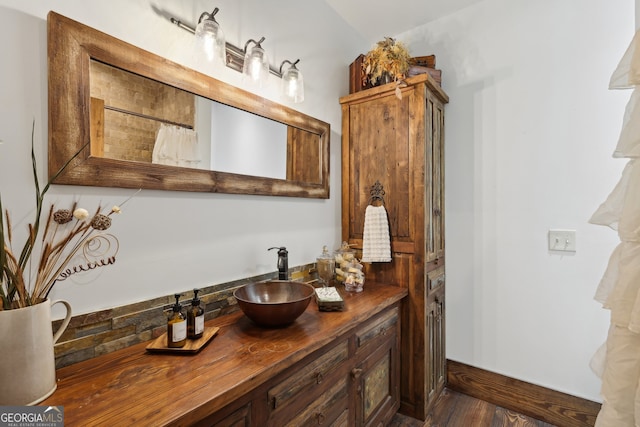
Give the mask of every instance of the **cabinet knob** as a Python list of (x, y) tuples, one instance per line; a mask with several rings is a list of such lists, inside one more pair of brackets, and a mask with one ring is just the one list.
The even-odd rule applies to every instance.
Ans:
[(326, 418), (324, 414), (322, 413), (317, 413), (316, 416), (317, 423), (318, 425), (322, 425), (324, 422)]
[(361, 374), (362, 373), (362, 369), (360, 368), (355, 368), (351, 370), (351, 375), (353, 379), (357, 379)]
[(318, 372), (315, 376), (316, 380), (317, 385), (318, 384), (322, 383), (323, 379), (323, 377), (322, 373)]

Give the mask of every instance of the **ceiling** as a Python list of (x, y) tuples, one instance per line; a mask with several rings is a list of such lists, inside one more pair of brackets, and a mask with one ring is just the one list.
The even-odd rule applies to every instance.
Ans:
[(393, 36), (455, 12), (483, 0), (352, 0), (325, 0), (340, 16), (367, 40), (372, 44), (386, 36)]

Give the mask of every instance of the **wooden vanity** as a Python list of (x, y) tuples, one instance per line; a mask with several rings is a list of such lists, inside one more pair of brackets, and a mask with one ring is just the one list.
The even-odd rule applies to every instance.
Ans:
[(40, 405), (64, 406), (65, 426), (138, 425), (279, 426), (321, 425), (345, 426), (385, 425), (399, 407), (399, 365), (400, 306), (408, 290), (396, 286), (367, 282), (363, 293), (343, 293), (346, 308), (341, 312), (320, 312), (313, 301), (299, 319), (286, 329), (267, 329), (256, 326), (240, 312), (208, 321), (207, 327), (220, 327), (218, 335), (197, 354), (152, 354), (145, 350), (147, 342), (60, 369), (57, 391)]

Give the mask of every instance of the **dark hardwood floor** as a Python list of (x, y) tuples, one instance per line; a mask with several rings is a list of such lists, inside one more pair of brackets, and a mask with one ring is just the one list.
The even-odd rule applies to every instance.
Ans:
[(393, 419), (387, 427), (513, 427), (554, 427), (553, 425), (503, 408), (487, 402), (451, 390), (445, 389), (434, 405), (434, 409), (424, 422), (398, 414)]

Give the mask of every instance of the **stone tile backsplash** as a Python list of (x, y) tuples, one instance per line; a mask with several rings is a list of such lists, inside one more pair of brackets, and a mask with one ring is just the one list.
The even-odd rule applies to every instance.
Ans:
[[(142, 342), (154, 339), (166, 332), (166, 315), (176, 301), (173, 294), (145, 301), (91, 313), (73, 316), (66, 330), (55, 345), (56, 369), (105, 354)], [(278, 277), (276, 273), (267, 274), (211, 286), (200, 288), (199, 297), (205, 308), (205, 321), (239, 310), (232, 291), (245, 284)], [(291, 280), (310, 282), (316, 279), (315, 263), (289, 269)], [(192, 299), (192, 289), (184, 289), (182, 302), (185, 307)], [(62, 320), (53, 321), (53, 329), (57, 330)]]

